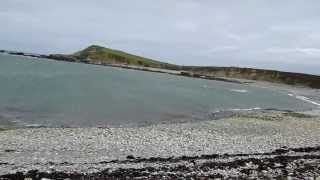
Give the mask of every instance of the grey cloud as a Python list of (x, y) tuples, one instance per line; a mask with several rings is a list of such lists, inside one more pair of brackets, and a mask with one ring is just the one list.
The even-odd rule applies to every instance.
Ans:
[(244, 66), (320, 74), (320, 62), (319, 58), (320, 40), (320, 1), (316, 0), (303, 1), (299, 0), (228, 0), (224, 1), (216, 0), (163, 0), (159, 1), (141, 0), (110, 0), (106, 1), (96, 0), (70, 0), (66, 1), (58, 0), (2, 0), (0, 8), (0, 49), (16, 49), (25, 51), (45, 53), (70, 53), (78, 50), (90, 44), (98, 44), (161, 60), (180, 64), (191, 65)]

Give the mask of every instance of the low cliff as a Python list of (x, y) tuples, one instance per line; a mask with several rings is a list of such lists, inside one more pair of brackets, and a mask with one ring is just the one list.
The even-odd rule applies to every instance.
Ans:
[(181, 66), (158, 61), (134, 55), (121, 51), (111, 49), (96, 45), (92, 45), (76, 53), (68, 55), (62, 54), (53, 54), (47, 55), (33, 54), (20, 52), (0, 50), (0, 52), (16, 55), (29, 56), (33, 57), (53, 59), (61, 61), (76, 62), (100, 65), (121, 65), (121, 67), (126, 67), (131, 68), (131, 66), (140, 67), (148, 67), (181, 71), (180, 75), (192, 77), (205, 77), (207, 79), (217, 80), (221, 77), (236, 78), (252, 80), (256, 80), (273, 82), (310, 87), (315, 88), (320, 88), (320, 76), (300, 73), (278, 71), (261, 69), (232, 67), (216, 67), (194, 66)]
[(306, 86), (314, 88), (320, 88), (320, 76), (300, 73), (287, 72), (271, 70), (257, 69), (249, 68), (227, 67), (198, 67), (186, 66), (181, 69), (200, 75), (215, 76), (235, 78), (266, 81), (273, 82), (283, 83), (293, 85), (297, 85)]

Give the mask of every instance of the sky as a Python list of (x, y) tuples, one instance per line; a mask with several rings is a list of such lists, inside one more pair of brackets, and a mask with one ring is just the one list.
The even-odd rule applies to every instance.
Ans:
[(72, 53), (93, 44), (99, 45), (167, 62), (186, 65), (233, 66), (263, 68), (316, 74), (320, 75), (320, 0), (314, 0), (164, 0), (1, 0), (0, 11), (0, 49), (39, 53)]

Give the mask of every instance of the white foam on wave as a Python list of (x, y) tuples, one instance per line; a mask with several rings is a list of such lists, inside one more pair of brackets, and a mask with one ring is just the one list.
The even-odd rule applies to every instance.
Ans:
[(33, 124), (28, 124), (24, 125), (25, 127), (30, 128), (36, 128), (45, 127), (43, 125), (39, 124), (35, 124), (37, 123)]
[(239, 109), (235, 108), (237, 109), (229, 109), (232, 111), (251, 111), (256, 110), (260, 110), (263, 108), (257, 107), (253, 108), (241, 109)]
[(290, 94), (288, 94), (289, 96), (294, 97), (297, 99), (310, 103), (315, 105), (320, 106), (320, 103), (314, 101), (307, 97), (298, 95)]
[(296, 96), (296, 98), (310, 103), (315, 105), (320, 106), (320, 103), (318, 103), (314, 101), (313, 101), (309, 98), (302, 96)]
[(251, 111), (258, 110), (262, 110), (262, 108), (258, 107), (254, 107), (256, 108), (242, 108), (244, 109), (239, 108), (229, 109), (223, 110), (219, 110), (212, 112), (215, 113), (225, 112), (232, 111)]
[(249, 90), (241, 89), (231, 89), (230, 91), (234, 92), (243, 93), (247, 93), (248, 91)]

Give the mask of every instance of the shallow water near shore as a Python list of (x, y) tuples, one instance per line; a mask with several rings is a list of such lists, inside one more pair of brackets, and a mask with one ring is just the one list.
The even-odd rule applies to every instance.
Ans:
[(33, 127), (39, 126), (52, 127), (108, 127), (112, 126), (119, 127), (144, 126), (159, 123), (170, 123), (209, 120), (215, 112), (228, 111), (274, 109), (296, 111), (302, 111), (314, 109), (317, 105), (279, 91), (239, 84), (190, 78), (165, 74), (138, 71), (116, 68), (54, 61), (42, 59), (38, 59), (0, 54), (0, 126)]

